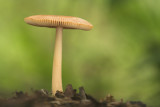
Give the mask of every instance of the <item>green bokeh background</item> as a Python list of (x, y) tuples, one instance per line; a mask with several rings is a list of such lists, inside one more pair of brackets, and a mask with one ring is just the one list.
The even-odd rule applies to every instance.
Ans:
[(93, 24), (94, 28), (90, 31), (74, 30), (64, 30), (63, 35), (63, 65), (62, 69), (63, 73), (63, 87), (70, 83), (75, 88), (81, 86), (85, 87), (86, 92), (94, 96), (98, 99), (105, 97), (109, 92), (118, 99), (122, 98), (126, 101), (130, 100), (135, 101), (140, 100), (152, 106), (157, 107), (160, 105), (159, 98), (160, 100), (160, 5), (160, 0), (0, 0), (0, 95), (5, 96), (10, 95), (12, 92), (21, 90), (26, 91), (30, 90), (30, 88), (37, 89), (44, 89), (51, 90), (52, 61), (53, 57), (55, 33), (55, 29), (36, 27), (28, 25), (24, 22), (24, 18), (28, 16), (39, 14), (64, 15), (69, 16), (76, 16), (85, 19)]

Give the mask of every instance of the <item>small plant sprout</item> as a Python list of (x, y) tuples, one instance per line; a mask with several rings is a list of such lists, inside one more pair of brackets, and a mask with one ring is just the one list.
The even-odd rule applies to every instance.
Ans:
[(87, 30), (91, 30), (93, 26), (90, 23), (83, 19), (77, 17), (67, 16), (48, 15), (33, 15), (35, 16), (31, 16), (24, 19), (25, 22), (31, 25), (42, 27), (56, 28), (56, 34), (55, 45), (54, 52), (53, 63), (52, 80), (52, 95), (55, 95), (56, 91), (63, 91), (62, 84), (62, 75), (61, 71), (62, 61), (62, 33), (63, 29), (76, 29)]

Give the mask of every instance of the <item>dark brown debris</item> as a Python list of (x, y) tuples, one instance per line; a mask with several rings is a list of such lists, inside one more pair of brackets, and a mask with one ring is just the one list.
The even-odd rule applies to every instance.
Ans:
[(147, 107), (146, 105), (141, 102), (137, 101), (138, 102), (132, 101), (124, 103), (122, 99), (120, 101), (116, 101), (112, 95), (108, 94), (106, 98), (100, 101), (98, 101), (90, 95), (86, 94), (84, 88), (82, 87), (79, 88), (79, 93), (77, 93), (75, 89), (72, 88), (72, 85), (68, 85), (65, 90), (64, 93), (59, 91), (58, 90), (54, 97), (52, 94), (47, 91), (43, 89), (42, 89), (38, 91), (33, 91), (32, 94), (25, 93), (21, 91), (19, 92), (15, 92), (15, 95), (12, 97), (7, 99), (3, 98), (0, 97), (0, 107)]
[(80, 98), (81, 96), (82, 100), (86, 100), (86, 96), (85, 91), (83, 87), (80, 87), (79, 90)]
[(68, 97), (73, 97), (74, 95), (75, 94), (71, 84), (69, 84), (69, 86), (68, 84), (64, 93), (65, 96)]

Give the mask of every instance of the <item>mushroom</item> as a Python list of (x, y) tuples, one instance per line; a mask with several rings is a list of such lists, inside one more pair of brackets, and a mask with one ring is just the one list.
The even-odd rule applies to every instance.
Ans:
[(91, 30), (93, 26), (90, 23), (83, 19), (77, 17), (67, 16), (49, 15), (33, 15), (35, 16), (30, 16), (24, 19), (24, 21), (28, 24), (36, 26), (43, 27), (56, 28), (56, 35), (55, 44), (54, 53), (53, 62), (52, 79), (52, 95), (55, 95), (56, 91), (63, 91), (62, 84), (62, 75), (61, 71), (62, 59), (62, 33), (63, 29), (76, 29), (87, 30)]

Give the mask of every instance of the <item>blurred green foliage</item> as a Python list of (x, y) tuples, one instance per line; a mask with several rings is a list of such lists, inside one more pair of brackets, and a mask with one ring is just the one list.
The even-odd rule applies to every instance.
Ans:
[(105, 97), (109, 92), (118, 99), (122, 98), (126, 101), (131, 100), (140, 100), (152, 106), (157, 107), (160, 105), (159, 98), (160, 100), (160, 12), (159, 14), (160, 6), (160, 1), (156, 0), (40, 0), (0, 0), (0, 80), (0, 95), (8, 95), (17, 90), (27, 91), (31, 88), (35, 89), (39, 89), (43, 88), (51, 90), (52, 59), (53, 55), (55, 34), (55, 29), (43, 28), (30, 26), (25, 23), (23, 19), (28, 16), (40, 14), (62, 15), (82, 17), (92, 23), (94, 27), (91, 31), (71, 30), (64, 30), (63, 35), (63, 87), (70, 83), (76, 88), (80, 86), (84, 86), (87, 92), (98, 98)]

